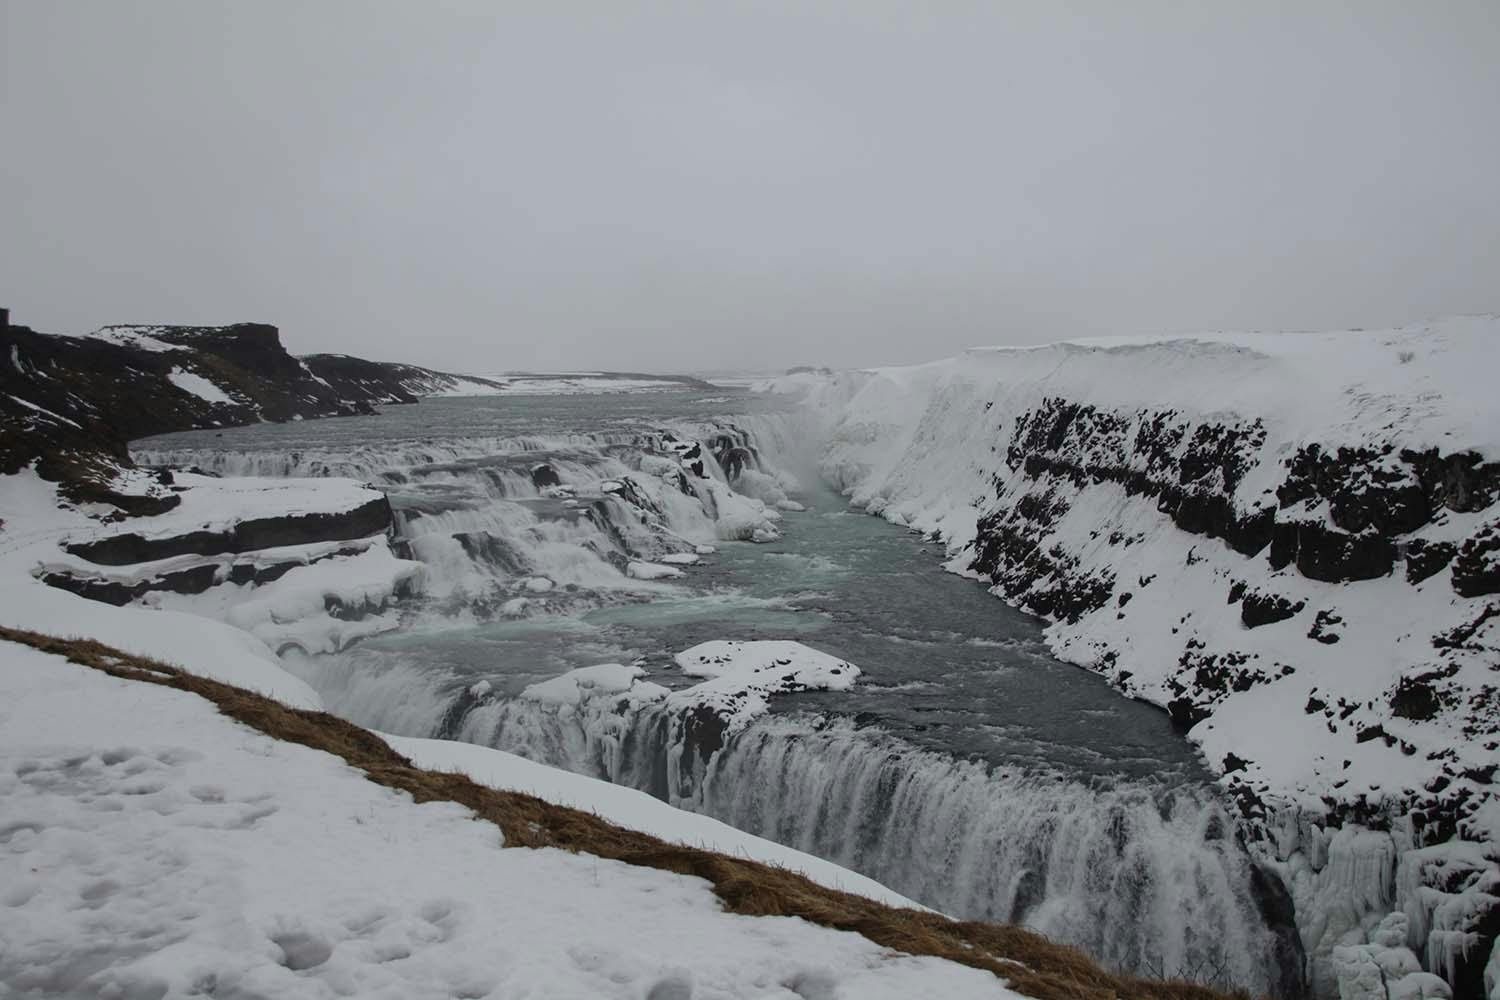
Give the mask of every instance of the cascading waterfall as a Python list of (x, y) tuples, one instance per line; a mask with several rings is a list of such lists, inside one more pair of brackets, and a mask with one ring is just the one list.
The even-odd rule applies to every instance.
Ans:
[[(473, 678), (401, 659), (399, 647), (376, 656), (294, 657), (287, 665), (318, 688), (330, 710), (384, 732), (467, 740), (626, 785), (869, 875), (908, 895), (956, 916), (1021, 922), (1080, 947), (1107, 964), (1145, 974), (1186, 975), (1289, 996), (1301, 976), (1283, 929), (1268, 927), (1253, 862), (1234, 838), (1232, 820), (1210, 788), (1096, 781), (1087, 777), (997, 768), (914, 747), (892, 734), (817, 714), (775, 715), (758, 719), (718, 749), (662, 705), (591, 700), (566, 709), (471, 689)], [(634, 431), (580, 435), (488, 437), (277, 453), (198, 449), (136, 453), (144, 463), (191, 465), (228, 475), (345, 475), (385, 484), (396, 507), (400, 541), (428, 570), (428, 600), (522, 616), (529, 581), (544, 580), (553, 612), (566, 607), (565, 592), (598, 596), (636, 584), (624, 573), (626, 562), (749, 533), (765, 520), (740, 508), (749, 496), (771, 508), (796, 509), (775, 466), (795, 462), (803, 442), (785, 414), (761, 414), (723, 422), (681, 423), (665, 436)], [(630, 476), (640, 485), (601, 493), (600, 482)]]
[[(478, 743), (627, 786), (850, 868), (953, 916), (1021, 923), (1083, 949), (1107, 965), (1144, 974), (1177, 975), (1283, 995), (1299, 974), (1282, 936), (1266, 925), (1252, 860), (1233, 836), (1233, 821), (1211, 790), (1192, 786), (1092, 782), (1078, 777), (985, 766), (914, 747), (892, 735), (845, 720), (801, 713), (763, 717), (711, 752), (671, 710), (659, 704), (631, 705), (612, 698), (587, 699), (575, 708), (450, 691), (446, 700), (415, 673), (396, 668), (371, 684), (343, 668), (323, 666), (309, 676), (335, 709), (391, 731)], [(410, 707), (424, 705), (425, 721)]]

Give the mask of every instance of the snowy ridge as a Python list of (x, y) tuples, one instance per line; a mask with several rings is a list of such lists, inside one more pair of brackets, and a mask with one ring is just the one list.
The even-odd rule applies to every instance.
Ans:
[[(866, 510), (946, 541), (953, 570), (989, 581), (998, 595), (1054, 620), (1047, 637), (1059, 656), (1100, 671), (1122, 690), (1168, 708), (1202, 750), (1292, 890), (1319, 994), (1333, 996), (1332, 948), (1365, 943), (1388, 911), (1407, 909), (1410, 949), (1462, 989), (1477, 988), (1494, 938), (1493, 882), (1500, 814), (1492, 784), (1500, 758), (1500, 642), (1495, 623), (1500, 585), (1500, 400), (1490, 384), (1500, 317), (1469, 317), (1386, 331), (1122, 339), (982, 350), (923, 366), (775, 380), (763, 388), (798, 395), (824, 439), (823, 471)], [(1452, 878), (1402, 886), (1377, 872), (1454, 835), (1480, 847), (1479, 861)], [(1368, 867), (1330, 868), (1332, 826), (1383, 830), (1338, 849), (1373, 854)]]

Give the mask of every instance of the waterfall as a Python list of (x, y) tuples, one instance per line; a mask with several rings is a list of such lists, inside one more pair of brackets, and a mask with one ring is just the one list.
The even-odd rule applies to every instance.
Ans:
[[(1234, 836), (1235, 824), (1211, 788), (1160, 783), (1110, 783), (1081, 776), (992, 767), (913, 746), (890, 733), (819, 715), (774, 715), (757, 720), (723, 743), (660, 704), (626, 704), (598, 698), (565, 709), (475, 688), (464, 670), (405, 658), (396, 645), (320, 657), (288, 656), (287, 667), (317, 688), (329, 710), (386, 733), (466, 740), (625, 785), (850, 868), (956, 917), (1018, 922), (1081, 948), (1107, 965), (1148, 975), (1180, 975), (1290, 997), (1300, 988), (1300, 955), (1267, 913), (1263, 875)], [(528, 601), (542, 600), (553, 615), (643, 586), (624, 573), (628, 560), (657, 558), (719, 541), (774, 531), (779, 509), (796, 510), (788, 468), (815, 469), (818, 455), (785, 414), (761, 414), (720, 421), (681, 422), (650, 432), (420, 441), (264, 453), (206, 450), (137, 452), (141, 462), (192, 465), (223, 474), (354, 476), (381, 484), (393, 500), (403, 552), (427, 565), (427, 605), (479, 621), (526, 616)]]
[[(385, 678), (372, 696), (358, 678), (326, 674), (309, 678), (338, 710), (415, 735), (462, 739), (625, 785), (870, 876), (895, 890), (956, 917), (1020, 923), (1084, 950), (1108, 966), (1147, 975), (1183, 975), (1278, 996), (1294, 993), (1301, 969), (1265, 916), (1253, 861), (1234, 836), (1234, 822), (1211, 788), (1091, 781), (1075, 776), (993, 767), (920, 749), (880, 730), (814, 714), (774, 715), (757, 720), (715, 752), (694, 737), (689, 721), (658, 704), (628, 706), (603, 697), (563, 708), (515, 698), (482, 698), (463, 690), (442, 704), (428, 688), (416, 699), (426, 706), (426, 725), (385, 699), (419, 685), (416, 673)], [(331, 689), (345, 685), (351, 693), (340, 699)]]

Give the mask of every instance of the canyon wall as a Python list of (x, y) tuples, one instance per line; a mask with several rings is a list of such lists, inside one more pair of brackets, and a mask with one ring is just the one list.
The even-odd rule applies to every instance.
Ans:
[(1491, 383), (1500, 319), (1478, 316), (1389, 331), (1147, 338), (980, 350), (930, 365), (837, 374), (797, 373), (764, 388), (797, 396), (825, 442), (822, 471), (860, 507), (946, 542), (950, 569), (982, 579), (1001, 598), (1051, 620), (1047, 638), (1060, 657), (1103, 674), (1123, 693), (1159, 704), (1201, 749), (1239, 813), (1241, 835), (1280, 873), (1294, 899), (1314, 990), (1327, 996), (1381, 967), (1441, 974), (1460, 996), (1489, 995), (1500, 963), (1491, 958), (1500, 921), (1500, 813), (1493, 787), (1500, 754), (1500, 408)]

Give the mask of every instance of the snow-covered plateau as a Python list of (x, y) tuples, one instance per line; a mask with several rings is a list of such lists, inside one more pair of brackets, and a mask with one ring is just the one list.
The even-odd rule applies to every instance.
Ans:
[[(994, 348), (915, 367), (787, 376), (760, 388), (797, 398), (822, 449), (822, 473), (865, 510), (943, 541), (952, 571), (984, 580), (999, 597), (1051, 620), (1046, 637), (1059, 657), (1098, 671), (1124, 693), (1162, 706), (1199, 747), (1238, 806), (1241, 829), (1290, 888), (1316, 993), (1381, 998), (1403, 969), (1436, 972), (1461, 996), (1500, 996), (1500, 805), (1493, 786), (1500, 760), (1500, 400), (1493, 383), (1500, 355), (1500, 317), (1457, 318), (1394, 330), (1090, 340), (1031, 348)], [(1414, 980), (1401, 996), (1428, 996), (1429, 981)]]

